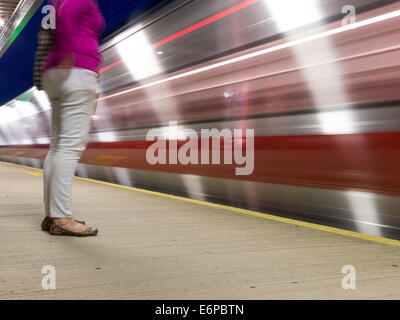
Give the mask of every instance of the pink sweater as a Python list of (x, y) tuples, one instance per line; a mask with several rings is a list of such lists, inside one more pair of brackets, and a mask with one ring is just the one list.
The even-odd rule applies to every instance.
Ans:
[(46, 59), (44, 67), (44, 71), (51, 68), (55, 68), (65, 58), (74, 54), (75, 58), (74, 66), (90, 70), (97, 72), (102, 60), (99, 50), (100, 37), (105, 25), (105, 23), (97, 4), (97, 0), (54, 0), (49, 2), (56, 8), (56, 29), (53, 30), (54, 40), (53, 46)]

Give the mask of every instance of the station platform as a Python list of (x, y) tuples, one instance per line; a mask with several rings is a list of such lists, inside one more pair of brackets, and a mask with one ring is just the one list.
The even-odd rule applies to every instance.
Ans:
[[(56, 237), (42, 231), (40, 226), (43, 216), (41, 170), (0, 162), (0, 299), (400, 299), (400, 242), (273, 216), (255, 212), (143, 190), (77, 178), (73, 187), (73, 204), (74, 216), (98, 227), (100, 231), (97, 237), (84, 238)], [(56, 271), (56, 290), (42, 289), (42, 268), (46, 265), (54, 266)], [(342, 286), (342, 268), (346, 265), (354, 266), (356, 273), (356, 288), (345, 290)]]

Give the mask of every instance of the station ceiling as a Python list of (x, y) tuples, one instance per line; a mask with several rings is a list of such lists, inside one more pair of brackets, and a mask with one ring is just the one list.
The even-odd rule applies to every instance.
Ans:
[(18, 4), (19, 2), (19, 0), (1, 0), (0, 5), (0, 33), (1, 33), (5, 26), (7, 21), (8, 21)]

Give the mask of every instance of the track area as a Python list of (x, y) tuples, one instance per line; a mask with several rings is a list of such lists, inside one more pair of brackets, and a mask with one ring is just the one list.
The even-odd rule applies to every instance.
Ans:
[[(43, 209), (41, 201), (42, 192), (41, 171), (0, 162), (0, 174), (2, 181), (0, 188), (0, 257), (0, 299), (158, 299), (398, 299), (400, 295), (400, 257), (399, 242), (382, 238), (382, 243), (333, 233), (245, 214), (222, 207), (201, 204), (175, 197), (81, 179), (75, 181), (73, 189), (73, 208), (80, 208), (74, 215), (100, 227), (100, 235), (94, 238), (80, 239), (53, 237), (40, 230)], [(42, 290), (42, 267), (49, 264), (56, 268), (57, 290)], [(342, 289), (342, 268), (349, 265), (354, 266), (356, 273), (356, 290)]]

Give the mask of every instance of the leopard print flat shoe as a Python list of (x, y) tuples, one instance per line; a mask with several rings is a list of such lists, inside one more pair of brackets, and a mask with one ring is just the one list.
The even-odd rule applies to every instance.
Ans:
[(98, 233), (98, 229), (95, 227), (90, 227), (86, 230), (82, 232), (75, 232), (67, 230), (61, 227), (56, 224), (52, 224), (49, 231), (52, 235), (62, 236), (66, 236), (83, 237), (96, 236)]
[[(41, 227), (43, 231), (49, 231), (51, 226), (54, 222), (53, 220), (46, 216), (42, 222)], [(81, 224), (85, 225), (85, 221), (81, 221), (75, 220), (77, 222)]]

